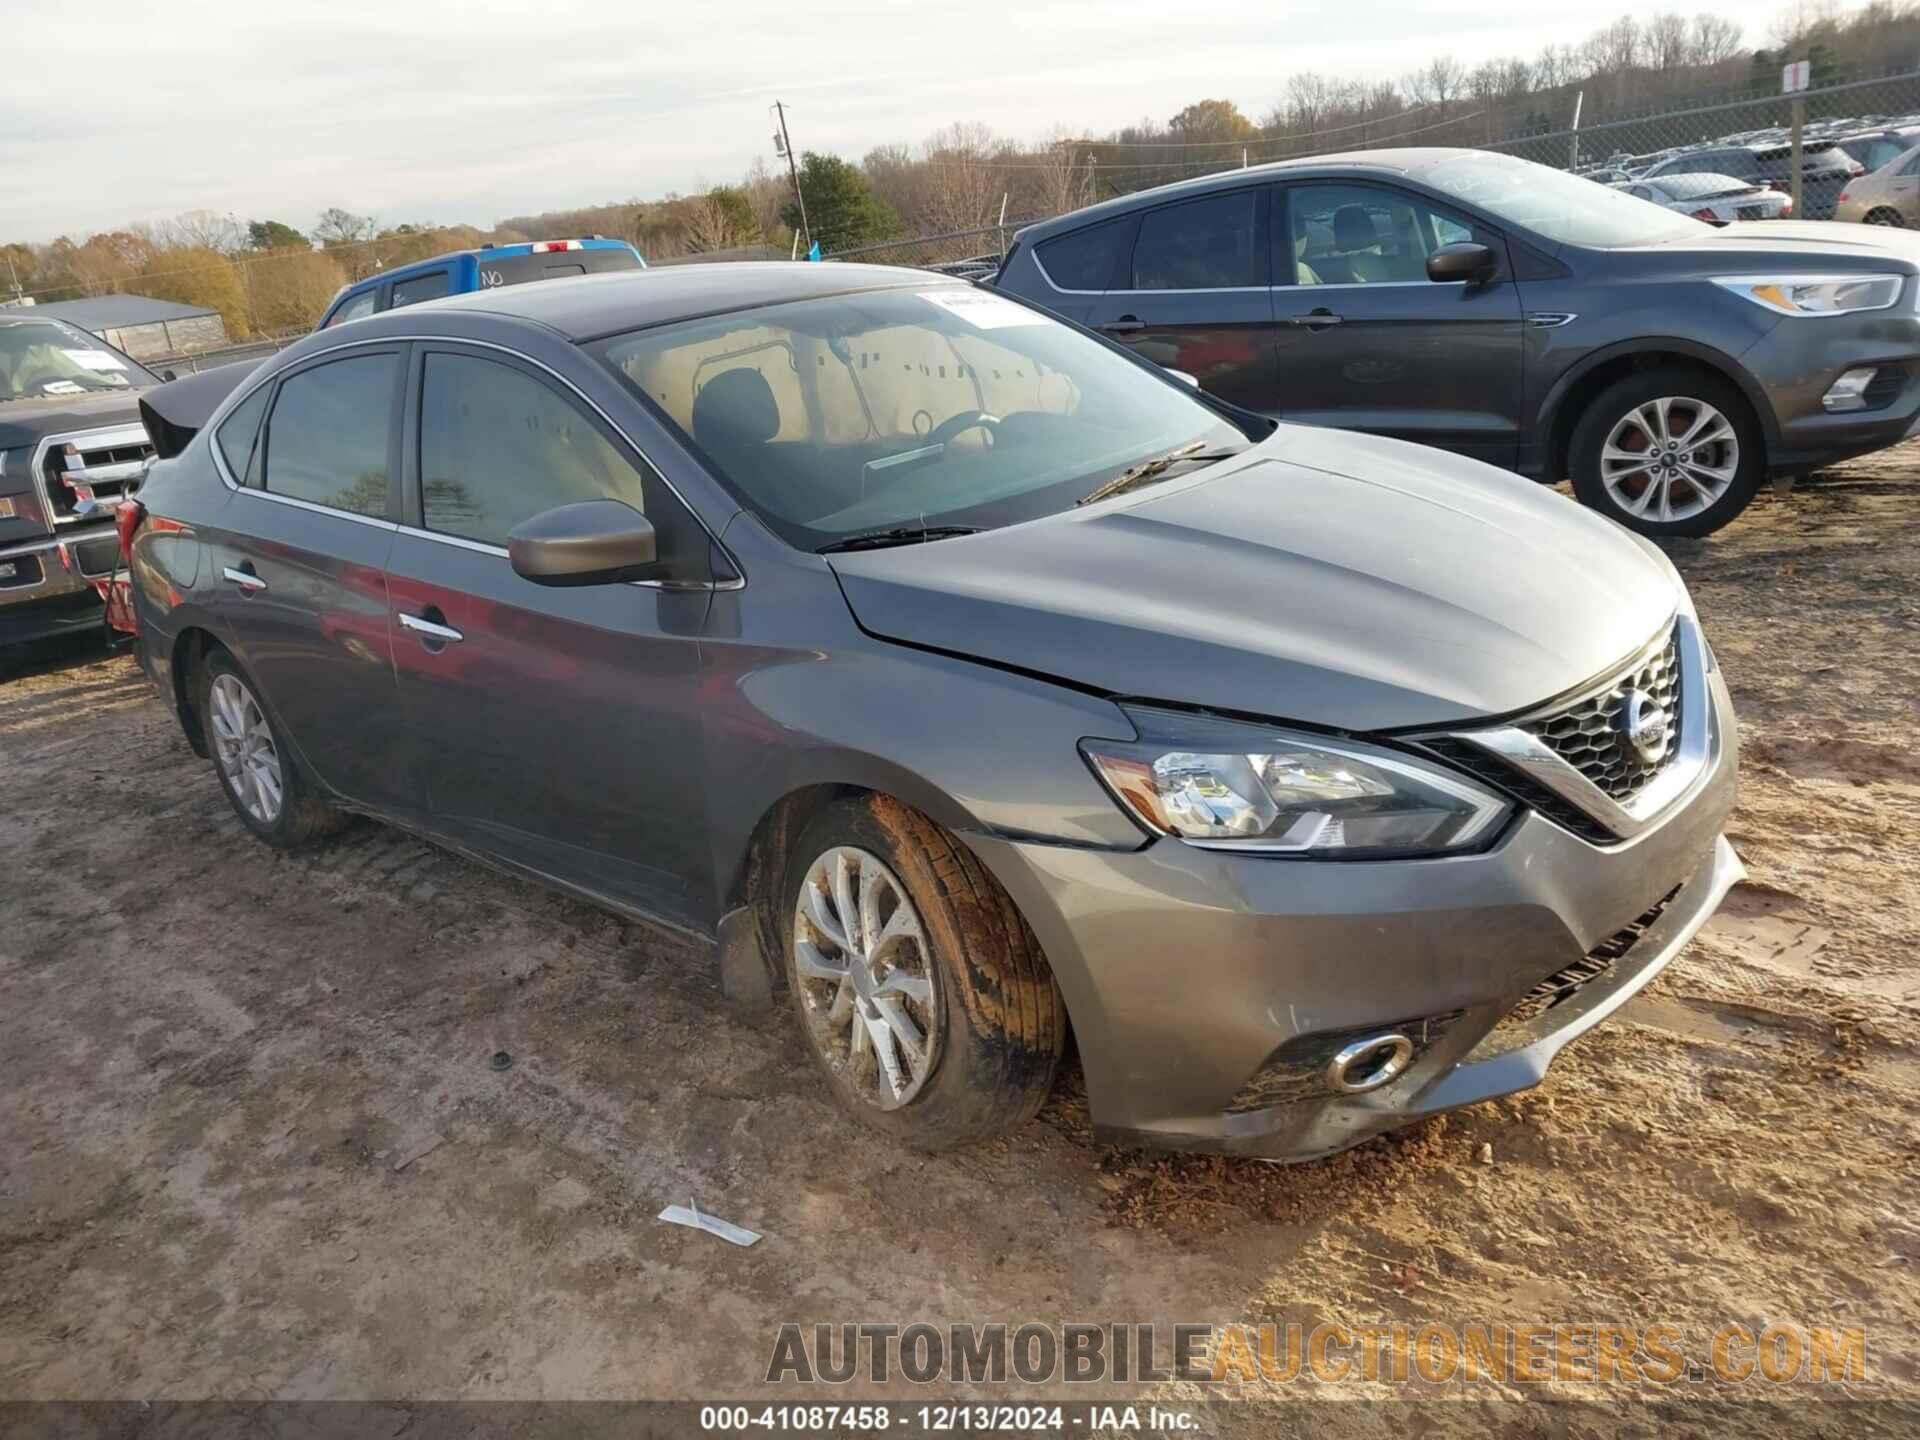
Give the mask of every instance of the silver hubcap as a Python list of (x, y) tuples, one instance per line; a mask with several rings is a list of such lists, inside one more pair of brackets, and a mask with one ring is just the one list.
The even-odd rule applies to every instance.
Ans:
[(1679, 521), (1702, 513), (1727, 493), (1737, 474), (1740, 458), (1737, 434), (1729, 420), (1714, 407), (1693, 397), (1664, 397), (1641, 404), (1620, 419), (1607, 437), (1601, 456), (1601, 476), (1611, 500), (1629, 516), (1657, 521)]
[(218, 765), (247, 814), (262, 824), (273, 825), (281, 811), (283, 800), (282, 771), (266, 718), (251, 693), (237, 677), (225, 673), (214, 678), (210, 693), (213, 729)]
[(866, 1101), (886, 1111), (912, 1101), (931, 1073), (937, 1058), (940, 998), (924, 928), (900, 881), (876, 855), (853, 847), (837, 847), (819, 856), (810, 866), (795, 906), (793, 946), (805, 1012), (822, 1055)]

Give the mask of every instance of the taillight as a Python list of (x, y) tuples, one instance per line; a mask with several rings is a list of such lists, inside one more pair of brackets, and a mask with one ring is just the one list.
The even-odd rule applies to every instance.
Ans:
[(125, 499), (117, 506), (115, 520), (120, 550), (124, 560), (130, 565), (132, 559), (131, 548), (134, 536), (146, 514), (144, 504), (136, 499)]
[(562, 240), (537, 242), (532, 245), (532, 253), (547, 253), (561, 251), (580, 250), (582, 246), (580, 240)]
[(1850, 197), (1848, 191), (1843, 188), (1838, 197), (1838, 203), (1845, 203)]
[(1714, 210), (1708, 207), (1704, 207), (1692, 212), (1692, 218), (1710, 222), (1717, 220), (1718, 216)]

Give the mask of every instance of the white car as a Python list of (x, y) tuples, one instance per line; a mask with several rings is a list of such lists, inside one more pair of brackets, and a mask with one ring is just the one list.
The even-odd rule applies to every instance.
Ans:
[(1676, 173), (1631, 181), (1613, 186), (1631, 195), (1714, 224), (1723, 225), (1739, 221), (1779, 219), (1791, 213), (1793, 203), (1789, 194), (1727, 175), (1711, 173)]

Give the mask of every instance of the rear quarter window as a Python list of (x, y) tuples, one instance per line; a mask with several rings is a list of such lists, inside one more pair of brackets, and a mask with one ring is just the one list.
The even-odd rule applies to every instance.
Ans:
[(1099, 224), (1046, 240), (1038, 245), (1035, 253), (1046, 275), (1056, 287), (1070, 290), (1103, 291), (1110, 287), (1130, 230), (1131, 220), (1119, 220)]

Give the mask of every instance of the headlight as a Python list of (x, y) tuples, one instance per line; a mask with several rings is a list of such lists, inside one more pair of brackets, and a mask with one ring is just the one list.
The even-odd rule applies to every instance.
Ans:
[(1511, 808), (1503, 798), (1463, 777), (1385, 748), (1261, 727), (1189, 717), (1174, 712), (1126, 709), (1144, 739), (1131, 743), (1086, 739), (1081, 748), (1092, 766), (1123, 806), (1155, 834), (1174, 836), (1201, 847), (1264, 852), (1312, 858), (1355, 858), (1443, 854), (1469, 850), (1491, 840)]
[(1897, 302), (1906, 279), (1901, 274), (1865, 273), (1845, 275), (1755, 276), (1715, 277), (1714, 283), (1772, 311), (1790, 315), (1832, 315), (1888, 308)]

